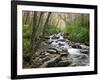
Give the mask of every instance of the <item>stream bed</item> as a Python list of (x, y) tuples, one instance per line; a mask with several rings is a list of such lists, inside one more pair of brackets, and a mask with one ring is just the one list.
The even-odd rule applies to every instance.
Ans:
[(70, 40), (64, 38), (64, 33), (57, 33), (59, 34), (54, 34), (50, 36), (45, 38), (45, 40), (41, 43), (40, 47), (44, 48), (43, 49), (43, 51), (39, 52), (41, 53), (37, 52), (35, 53), (36, 57), (37, 58), (33, 59), (34, 64), (31, 66), (35, 68), (40, 67), (40, 68), (51, 67), (63, 67), (78, 66), (88, 66), (89, 64), (89, 46), (83, 45), (85, 44), (71, 42)]

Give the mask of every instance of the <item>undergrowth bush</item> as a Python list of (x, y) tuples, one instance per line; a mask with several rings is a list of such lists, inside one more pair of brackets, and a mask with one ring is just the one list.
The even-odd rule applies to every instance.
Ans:
[(31, 32), (31, 27), (28, 25), (23, 25), (23, 49), (24, 51), (28, 50), (31, 46), (31, 33), (30, 30)]
[(61, 32), (61, 29), (56, 26), (52, 25), (49, 25), (48, 30), (47, 31), (49, 35), (50, 35)]
[(74, 25), (69, 25), (71, 26), (67, 26), (63, 31), (64, 31), (66, 36), (67, 36), (67, 38), (75, 42), (81, 42), (82, 43), (89, 42), (89, 29), (86, 27)]

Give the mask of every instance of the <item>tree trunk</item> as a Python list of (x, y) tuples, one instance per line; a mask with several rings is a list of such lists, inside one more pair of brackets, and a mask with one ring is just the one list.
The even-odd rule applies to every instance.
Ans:
[(45, 36), (46, 28), (47, 30), (49, 20), (51, 13), (52, 12), (49, 12), (45, 23), (44, 26), (43, 32), (43, 36)]

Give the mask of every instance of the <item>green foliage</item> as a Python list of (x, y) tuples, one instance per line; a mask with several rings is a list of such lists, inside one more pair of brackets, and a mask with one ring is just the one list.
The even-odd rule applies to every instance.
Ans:
[(28, 25), (24, 25), (23, 28), (23, 38), (30, 38), (31, 37), (31, 33), (30, 30), (31, 32), (31, 27)]
[(61, 29), (56, 26), (52, 25), (49, 25), (48, 30), (48, 34), (50, 35), (61, 32)]
[(63, 31), (64, 31), (66, 37), (71, 40), (75, 42), (86, 43), (88, 42), (89, 45), (89, 15), (87, 14), (80, 14), (77, 16), (76, 17), (71, 23), (72, 24), (66, 25), (66, 26)]
[(31, 43), (30, 39), (23, 39), (23, 48), (25, 49), (29, 49), (31, 44), (30, 41)]
[(68, 26), (65, 26), (67, 27), (63, 30), (68, 38), (73, 41), (76, 42), (81, 42), (82, 43), (89, 42), (89, 30), (86, 25), (86, 27), (84, 27), (79, 25), (78, 23), (76, 24), (72, 23), (74, 24), (72, 24)]
[(29, 49), (30, 49), (31, 45), (31, 27), (28, 25), (23, 25), (23, 50), (25, 51)]

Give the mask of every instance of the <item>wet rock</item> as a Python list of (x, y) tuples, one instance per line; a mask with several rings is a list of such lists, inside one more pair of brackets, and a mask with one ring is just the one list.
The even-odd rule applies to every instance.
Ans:
[(53, 42), (49, 45), (52, 47), (59, 47), (58, 43), (59, 44), (55, 39), (55, 41), (51, 41)]
[(57, 50), (53, 48), (49, 48), (47, 51), (47, 52), (52, 54), (57, 53), (59, 52)]
[(59, 37), (53, 36), (52, 39), (59, 39)]
[(89, 49), (89, 46), (84, 45), (80, 45), (81, 48), (84, 49)]
[(80, 57), (81, 60), (83, 65), (89, 65), (89, 59), (88, 55), (84, 55)]
[(43, 61), (41, 62), (49, 61), (51, 59), (49, 58), (51, 57), (47, 56), (41, 60)]
[(56, 67), (58, 62), (60, 61), (60, 55), (57, 55), (57, 56), (48, 61), (48, 67)]
[(64, 39), (60, 39), (57, 41), (66, 42), (66, 40)]
[(59, 61), (58, 66), (61, 67), (68, 66), (73, 62), (66, 60), (62, 61)]
[(41, 65), (40, 68), (49, 67), (55, 67), (55, 65), (59, 62), (60, 58), (60, 55), (55, 56), (57, 57), (52, 58), (48, 61), (44, 62), (45, 63)]
[(57, 56), (58, 55), (60, 54), (52, 54), (50, 55), (51, 59)]
[(65, 46), (61, 46), (62, 51), (67, 52), (69, 51), (67, 50), (71, 47), (68, 45), (63, 45)]
[(41, 58), (43, 62), (43, 64), (39, 67), (56, 67), (71, 66), (85, 66), (89, 65), (89, 54), (88, 56), (89, 51), (89, 47), (80, 43), (76, 43), (69, 41), (71, 40), (65, 39), (64, 38), (62, 33), (60, 33), (52, 35), (48, 38), (49, 37), (45, 38), (49, 40), (46, 42), (50, 42), (45, 44), (48, 44), (48, 47), (45, 48), (47, 48), (45, 52), (45, 53)]
[(61, 59), (62, 61), (67, 60), (68, 60), (66, 56), (62, 56)]
[(89, 54), (89, 50), (87, 49), (83, 49), (81, 50), (80, 51), (80, 52), (85, 54)]
[(47, 40), (51, 38), (48, 36), (44, 36), (44, 39), (48, 39)]
[(59, 46), (64, 46), (66, 44), (59, 43)]
[(88, 55), (84, 54), (77, 54), (79, 55), (75, 54), (75, 55), (72, 54), (68, 57), (70, 57), (71, 60), (72, 58), (72, 62), (71, 66), (87, 66), (89, 63), (89, 59)]
[(52, 55), (50, 53), (46, 52), (45, 53), (46, 56)]
[(36, 57), (32, 62), (32, 67), (35, 68), (39, 67), (42, 63), (42, 59), (41, 59), (38, 57)]
[(76, 44), (72, 45), (72, 48), (76, 48), (81, 49), (80, 43), (74, 43)]
[(65, 52), (61, 52), (60, 55), (63, 56), (68, 56), (69, 53)]
[(66, 42), (70, 42), (70, 40), (66, 39), (65, 38)]
[(58, 51), (58, 53), (62, 52), (62, 48), (60, 47), (52, 47)]

